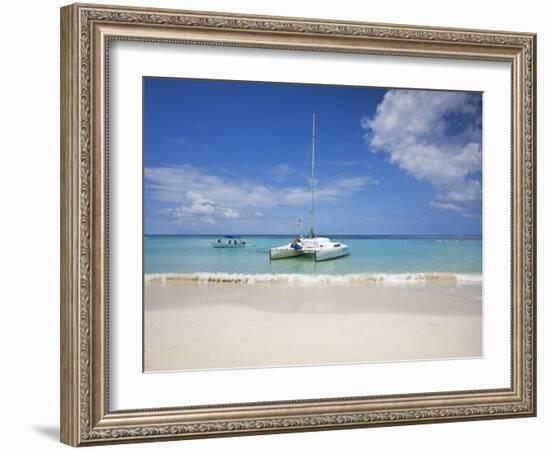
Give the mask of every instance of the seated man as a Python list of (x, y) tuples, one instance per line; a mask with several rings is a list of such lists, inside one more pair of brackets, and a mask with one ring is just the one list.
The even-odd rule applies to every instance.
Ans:
[(291, 248), (295, 249), (296, 250), (301, 250), (302, 248), (302, 247), (299, 241), (299, 238), (295, 238), (291, 244)]

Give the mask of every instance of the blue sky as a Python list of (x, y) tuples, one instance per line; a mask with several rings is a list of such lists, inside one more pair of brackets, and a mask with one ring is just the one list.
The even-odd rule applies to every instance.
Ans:
[(316, 160), (316, 233), (322, 234), (481, 234), (481, 94), (453, 92), (293, 84), (180, 79), (144, 78), (143, 150), (144, 168), (144, 225), (146, 234), (295, 233), (299, 231), (298, 220), (308, 224), (312, 114), (317, 116)]

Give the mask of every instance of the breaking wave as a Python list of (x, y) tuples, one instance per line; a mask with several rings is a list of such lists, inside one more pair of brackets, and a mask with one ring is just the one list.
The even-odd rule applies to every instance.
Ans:
[(482, 274), (450, 273), (402, 273), (398, 274), (388, 273), (360, 273), (340, 275), (318, 274), (256, 274), (212, 272), (197, 272), (193, 273), (167, 273), (145, 274), (145, 283), (164, 283), (169, 282), (209, 284), (270, 284), (293, 285), (371, 285), (416, 283), (437, 284), (451, 283), (460, 284), (476, 284), (482, 282)]

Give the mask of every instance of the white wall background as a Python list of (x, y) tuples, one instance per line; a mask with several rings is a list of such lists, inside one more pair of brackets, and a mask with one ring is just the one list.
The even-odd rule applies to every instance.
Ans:
[[(2, 6), (0, 90), (0, 197), (1, 201), (0, 236), (0, 298), (2, 305), (0, 312), (0, 413), (3, 426), (1, 439), (3, 448), (58, 448), (59, 386), (59, 65), (59, 7), (65, 3), (55, 0), (31, 1), (11, 2)], [(308, 2), (304, 0), (270, 0), (261, 2), (250, 0), (180, 0), (146, 1), (132, 0), (131, 5), (369, 21), (538, 32), (538, 38), (539, 207), (538, 224), (539, 285), (538, 290), (539, 314), (539, 414), (537, 418), (293, 434), (149, 444), (141, 444), (140, 448), (235, 449), (280, 448), (391, 448), (458, 449), (496, 447), (503, 449), (546, 448), (544, 441), (550, 426), (550, 394), (547, 383), (550, 309), (545, 302), (550, 285), (545, 274), (548, 270), (549, 239), (543, 230), (549, 229), (550, 207), (544, 204), (544, 194), (550, 187), (549, 167), (548, 142), (545, 126), (550, 119), (548, 85), (550, 66), (548, 59), (550, 32), (543, 30), (549, 16), (543, 3), (534, 0), (487, 2), (464, 0), (458, 2), (389, 0), (382, 2), (361, 2), (350, 0), (334, 2)]]

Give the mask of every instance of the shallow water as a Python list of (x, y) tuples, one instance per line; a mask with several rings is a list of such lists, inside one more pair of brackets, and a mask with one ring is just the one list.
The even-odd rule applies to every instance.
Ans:
[(482, 241), (480, 236), (330, 236), (332, 240), (348, 244), (351, 255), (338, 259), (316, 263), (306, 256), (274, 261), (269, 261), (269, 248), (287, 244), (294, 236), (241, 236), (247, 243), (246, 248), (212, 248), (210, 241), (217, 240), (220, 236), (193, 236), (189, 235), (169, 236), (158, 236), (147, 236), (144, 240), (144, 274), (190, 274), (194, 273), (253, 274), (306, 274), (310, 275), (385, 274), (424, 274), (429, 273), (466, 274), (482, 274)]

